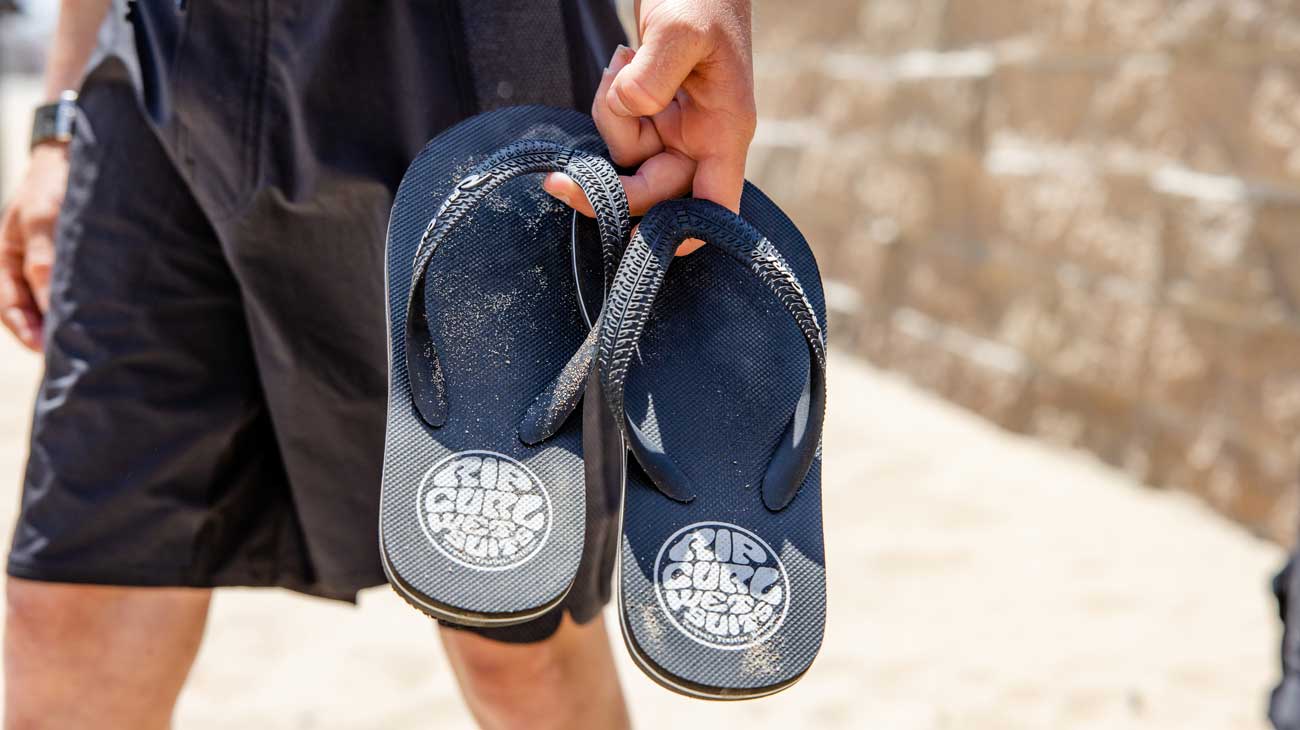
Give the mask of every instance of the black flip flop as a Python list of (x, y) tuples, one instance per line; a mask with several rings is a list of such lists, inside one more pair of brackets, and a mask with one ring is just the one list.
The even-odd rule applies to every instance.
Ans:
[[(414, 606), (438, 619), (474, 626), (502, 626), (529, 621), (561, 603), (572, 584), (584, 546), (585, 484), (580, 419), (567, 417), (583, 394), (584, 377), (571, 384), (554, 375), (567, 369), (585, 373), (584, 363), (569, 363), (572, 356), (587, 357), (594, 336), (583, 319), (575, 278), (579, 245), (595, 245), (610, 272), (630, 223), (623, 189), (590, 118), (574, 111), (518, 106), (474, 117), (436, 136), (412, 162), (397, 192), (390, 221), (386, 256), (390, 357), (390, 387), (381, 498), (380, 545), (385, 570), (395, 590)], [(574, 213), (541, 191), (538, 173), (563, 171), (580, 184), (599, 214), (595, 223), (576, 221)]]
[[(710, 699), (744, 699), (768, 695), (790, 686), (804, 674), (820, 648), (825, 622), (825, 569), (821, 507), (821, 433), (825, 402), (825, 307), (818, 268), (806, 241), (786, 216), (755, 187), (746, 185), (740, 215), (701, 200), (668, 201), (650, 211), (626, 249), (600, 319), (597, 371), (603, 395), (635, 458), (627, 472), (620, 553), (620, 617), (625, 641), (636, 663), (655, 681), (681, 694)], [(709, 243), (691, 257), (673, 258), (676, 245), (689, 236)]]

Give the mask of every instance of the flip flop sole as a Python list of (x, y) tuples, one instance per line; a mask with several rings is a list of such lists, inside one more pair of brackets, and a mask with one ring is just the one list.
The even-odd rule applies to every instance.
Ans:
[[(759, 494), (765, 471), (799, 401), (809, 370), (809, 346), (780, 301), (738, 260), (706, 246), (694, 255), (674, 260), (659, 293), (626, 381), (625, 409), (629, 422), (666, 451), (694, 487), (692, 502), (669, 500), (633, 460), (628, 466), (619, 561), (621, 626), (630, 654), (646, 674), (665, 687), (693, 697), (722, 700), (762, 697), (789, 687), (803, 675), (820, 649), (825, 620), (825, 567), (821, 508), (820, 451), (815, 457), (794, 500), (781, 511), (768, 511)], [(798, 278), (823, 332), (826, 328), (824, 299), (816, 262), (804, 238), (784, 214), (756, 188), (747, 184), (740, 214), (776, 247)]]
[(584, 539), (585, 496), (580, 419), (571, 419), (540, 446), (526, 446), (517, 435), (521, 416), (582, 342), (588, 330), (580, 315), (574, 279), (572, 212), (541, 191), (539, 174), (510, 180), (476, 206), (439, 246), (427, 267), (424, 305), (445, 383), (446, 423), (431, 428), (413, 405), (404, 334), (417, 245), (445, 198), (479, 160), (518, 140), (544, 140), (603, 155), (605, 149), (589, 117), (572, 111), (538, 107), (515, 107), (477, 116), (449, 129), (430, 142), (411, 165), (397, 192), (390, 221), (386, 259), (390, 361), (390, 387), (381, 496), (380, 543), (383, 564), (393, 586), (409, 603), (436, 618), (469, 625), (490, 626), (519, 623), (541, 615), (563, 601), (577, 569)]

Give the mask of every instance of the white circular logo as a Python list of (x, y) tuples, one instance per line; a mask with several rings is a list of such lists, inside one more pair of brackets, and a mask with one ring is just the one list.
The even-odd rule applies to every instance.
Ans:
[(531, 559), (547, 540), (552, 525), (552, 508), (546, 489), (534, 473), (522, 464), (502, 454), (488, 451), (466, 451), (451, 455), (431, 467), (421, 481), (417, 494), (417, 510), (421, 527), (436, 549), (455, 562), (478, 570), (503, 570), (517, 566)]
[(655, 564), (655, 588), (660, 605), (673, 624), (691, 639), (708, 646), (721, 649), (741, 649), (763, 642), (773, 634), (785, 618), (789, 602), (789, 580), (784, 566), (774, 550), (754, 533), (735, 525), (721, 522), (700, 522), (682, 528), (673, 534), (660, 549)]

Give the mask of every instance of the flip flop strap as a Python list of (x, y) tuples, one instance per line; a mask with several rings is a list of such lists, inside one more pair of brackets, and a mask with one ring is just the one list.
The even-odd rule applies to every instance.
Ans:
[(624, 253), (599, 322), (597, 362), (602, 391), (636, 458), (663, 494), (679, 501), (689, 501), (695, 495), (688, 478), (661, 447), (650, 442), (628, 419), (625, 412), (625, 386), (630, 365), (677, 247), (686, 238), (699, 238), (745, 265), (777, 298), (796, 323), (807, 344), (810, 357), (809, 373), (796, 407), (766, 469), (762, 485), (762, 501), (773, 512), (784, 508), (794, 499), (819, 450), (825, 407), (825, 345), (820, 323), (796, 275), (770, 241), (739, 216), (716, 204), (696, 198), (661, 202), (644, 217)]
[(625, 191), (612, 164), (599, 155), (542, 140), (524, 140), (502, 148), (478, 165), (455, 185), (425, 229), (416, 251), (406, 309), (405, 350), (408, 377), (413, 403), (422, 420), (431, 427), (438, 428), (447, 423), (448, 411), (445, 375), (430, 331), (425, 299), (425, 288), (430, 262), (442, 243), (458, 225), (468, 218), (477, 205), (511, 179), (531, 173), (564, 172), (582, 188), (595, 211), (607, 279), (611, 277), (630, 226), (630, 216)]

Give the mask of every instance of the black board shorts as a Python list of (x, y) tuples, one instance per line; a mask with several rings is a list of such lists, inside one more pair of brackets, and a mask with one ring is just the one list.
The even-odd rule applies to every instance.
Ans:
[[(333, 599), (354, 600), (359, 589), (384, 583), (376, 535), (386, 396), (386, 349), (383, 256), (388, 213), (403, 170), (428, 139), (466, 116), (498, 106), (531, 103), (588, 108), (604, 61), (623, 38), (612, 8), (602, 0), (485, 1), (423, 0), (142, 0), (129, 4), (117, 0), (81, 93), (82, 114), (71, 150), (70, 180), (57, 230), (44, 377), (38, 392), (20, 514), (8, 562), (8, 574), (34, 580), (133, 586), (277, 586)], [(550, 635), (566, 609), (581, 623), (608, 602), (612, 552), (592, 548), (565, 606), (535, 623), (484, 632), (505, 640), (530, 641)], [(589, 516), (593, 535), (608, 534), (614, 506), (596, 502)]]

